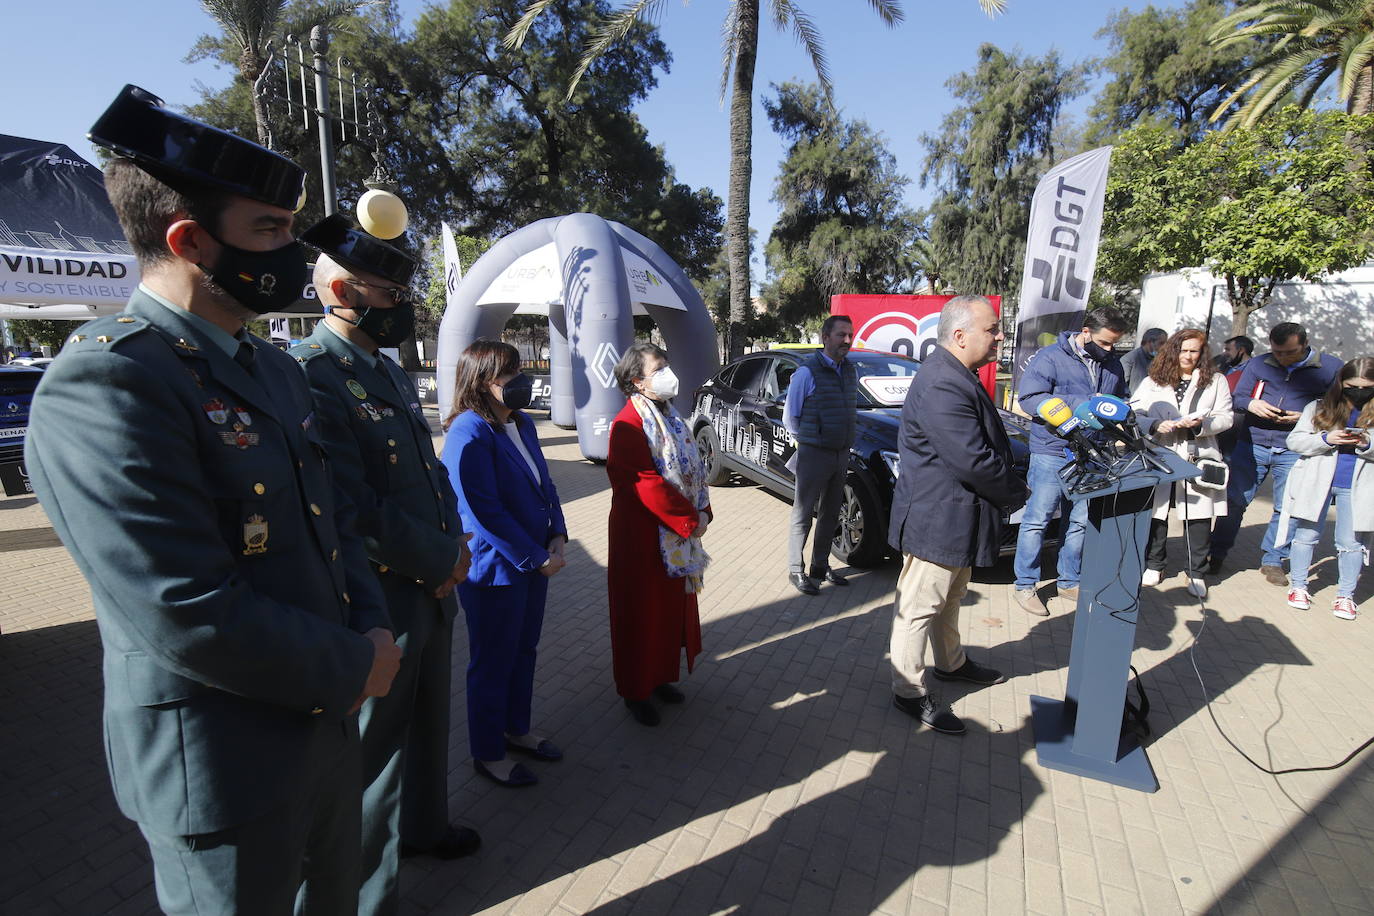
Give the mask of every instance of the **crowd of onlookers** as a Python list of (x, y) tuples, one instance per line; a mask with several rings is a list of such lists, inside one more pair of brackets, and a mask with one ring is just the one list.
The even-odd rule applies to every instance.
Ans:
[[(1244, 514), (1265, 480), (1273, 478), (1273, 509), (1260, 545), (1259, 568), (1267, 582), (1287, 589), (1287, 604), (1304, 611), (1312, 606), (1307, 574), (1329, 507), (1335, 505), (1338, 584), (1332, 612), (1341, 619), (1355, 619), (1354, 591), (1367, 554), (1368, 533), (1374, 530), (1374, 487), (1367, 481), (1374, 411), (1364, 410), (1374, 392), (1374, 359), (1363, 357), (1345, 361), (1317, 350), (1299, 323), (1279, 322), (1268, 333), (1269, 352), (1256, 354), (1254, 341), (1244, 335), (1226, 339), (1219, 354), (1212, 352), (1205, 331), (1186, 327), (1171, 334), (1154, 327), (1142, 333), (1139, 346), (1118, 358), (1114, 348), (1129, 328), (1124, 317), (1110, 307), (1089, 311), (1081, 331), (1067, 333), (1029, 359), (1018, 391), (1020, 406), (1030, 413), (1046, 398), (1059, 397), (1072, 408), (1097, 393), (1129, 399), (1142, 434), (1189, 462), (1224, 464), (1223, 480), (1196, 478), (1157, 486), (1141, 585), (1158, 586), (1168, 576), (1167, 519), (1171, 510), (1183, 520), (1187, 552), (1184, 568), (1188, 591), (1200, 598), (1207, 596), (1206, 577), (1218, 574), (1232, 553)], [(1015, 560), (1017, 605), (1033, 614), (1050, 613), (1038, 590), (1044, 531), (1057, 509), (1064, 520), (1058, 560), (1058, 595), (1076, 602), (1087, 504), (1068, 505), (1060, 493), (1058, 473), (1073, 458), (1044, 423), (1033, 426), (1029, 481), (1031, 492), (1020, 530)]]

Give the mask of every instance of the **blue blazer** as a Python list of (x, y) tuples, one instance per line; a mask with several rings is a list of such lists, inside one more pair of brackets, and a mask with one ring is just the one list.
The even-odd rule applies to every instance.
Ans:
[(457, 496), (463, 530), (471, 533), (472, 564), (467, 582), (474, 585), (497, 586), (513, 584), (521, 574), (535, 573), (548, 557), (547, 545), (554, 536), (568, 534), (561, 507), (531, 419), (517, 414), (517, 423), (522, 442), (540, 471), (537, 480), (527, 463), (504, 431), (497, 429), (470, 409), (454, 419), (447, 433), (441, 457)]

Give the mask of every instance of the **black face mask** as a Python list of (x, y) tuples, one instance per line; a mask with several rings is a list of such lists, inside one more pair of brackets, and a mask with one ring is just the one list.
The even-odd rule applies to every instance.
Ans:
[[(405, 302), (389, 308), (379, 308), (368, 306), (362, 310), (357, 320), (349, 322), (365, 333), (380, 347), (396, 347), (411, 336), (415, 325), (415, 315), (413, 302)], [(339, 315), (344, 321), (350, 320)]]
[(523, 373), (519, 373), (502, 386), (502, 402), (509, 410), (520, 410), (529, 406), (532, 400), (533, 386), (533, 379)]
[(1099, 362), (1104, 362), (1113, 356), (1113, 351), (1105, 348), (1094, 341), (1090, 339), (1084, 345), (1085, 354), (1090, 358)]
[(1361, 408), (1374, 397), (1374, 387), (1343, 386), (1343, 393), (1345, 398), (1356, 408)]
[(300, 299), (309, 274), (304, 247), (296, 241), (269, 251), (251, 251), (227, 244), (211, 234), (222, 250), (213, 268), (198, 265), (203, 272), (238, 303), (256, 314), (280, 311)]

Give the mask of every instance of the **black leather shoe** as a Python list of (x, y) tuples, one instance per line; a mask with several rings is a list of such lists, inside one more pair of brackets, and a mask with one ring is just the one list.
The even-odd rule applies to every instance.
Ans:
[(979, 665), (967, 657), (965, 663), (955, 670), (947, 672), (933, 667), (929, 669), (936, 678), (947, 681), (965, 681), (982, 686), (988, 686), (1005, 682), (1007, 677), (997, 670)]
[(847, 587), (849, 584), (846, 578), (833, 570), (828, 570), (821, 576), (811, 576), (813, 580), (825, 582), (837, 586)]
[(518, 788), (532, 786), (538, 783), (538, 778), (520, 763), (514, 765), (507, 780), (498, 777), (479, 759), (473, 759), (473, 767), (478, 774), (499, 785), (511, 788)]
[(931, 728), (942, 733), (954, 735), (963, 734), (966, 730), (962, 721), (946, 706), (939, 704), (929, 695), (910, 698), (893, 695), (894, 706)]
[(789, 577), (790, 582), (800, 593), (810, 596), (815, 596), (819, 594), (819, 590), (810, 578), (800, 573), (791, 573)]
[(625, 705), (630, 711), (636, 722), (649, 727), (657, 726), (661, 720), (658, 710), (647, 700), (633, 700), (625, 699)]
[(660, 701), (666, 704), (676, 705), (685, 702), (685, 695), (673, 685), (669, 683), (664, 683), (654, 688), (653, 695)]
[(508, 738), (506, 742), (506, 747), (510, 751), (534, 758), (542, 761), (551, 762), (563, 759), (563, 752), (549, 740), (541, 740), (536, 747), (529, 747), (515, 743)]
[(1219, 574), (1223, 565), (1225, 557), (1214, 555), (1207, 558), (1207, 573), (1214, 576)]
[(402, 842), (400, 846), (400, 857), (405, 858), (426, 855), (445, 860), (451, 860), (468, 856), (474, 853), (480, 848), (481, 840), (477, 831), (467, 827), (450, 825), (442, 838), (431, 849), (421, 849)]

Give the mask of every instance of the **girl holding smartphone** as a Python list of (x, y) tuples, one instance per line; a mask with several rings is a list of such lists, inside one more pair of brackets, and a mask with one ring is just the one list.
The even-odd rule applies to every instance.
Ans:
[(1287, 436), (1287, 447), (1300, 456), (1288, 478), (1278, 536), (1282, 537), (1293, 524), (1288, 605), (1303, 611), (1311, 607), (1307, 577), (1314, 549), (1322, 530), (1329, 505), (1336, 506), (1335, 541), (1337, 552), (1338, 586), (1332, 609), (1336, 617), (1351, 621), (1358, 615), (1353, 595), (1363, 566), (1367, 563), (1369, 534), (1374, 528), (1374, 471), (1370, 429), (1374, 424), (1374, 357), (1359, 357), (1346, 363), (1325, 395), (1304, 409), (1293, 431)]

